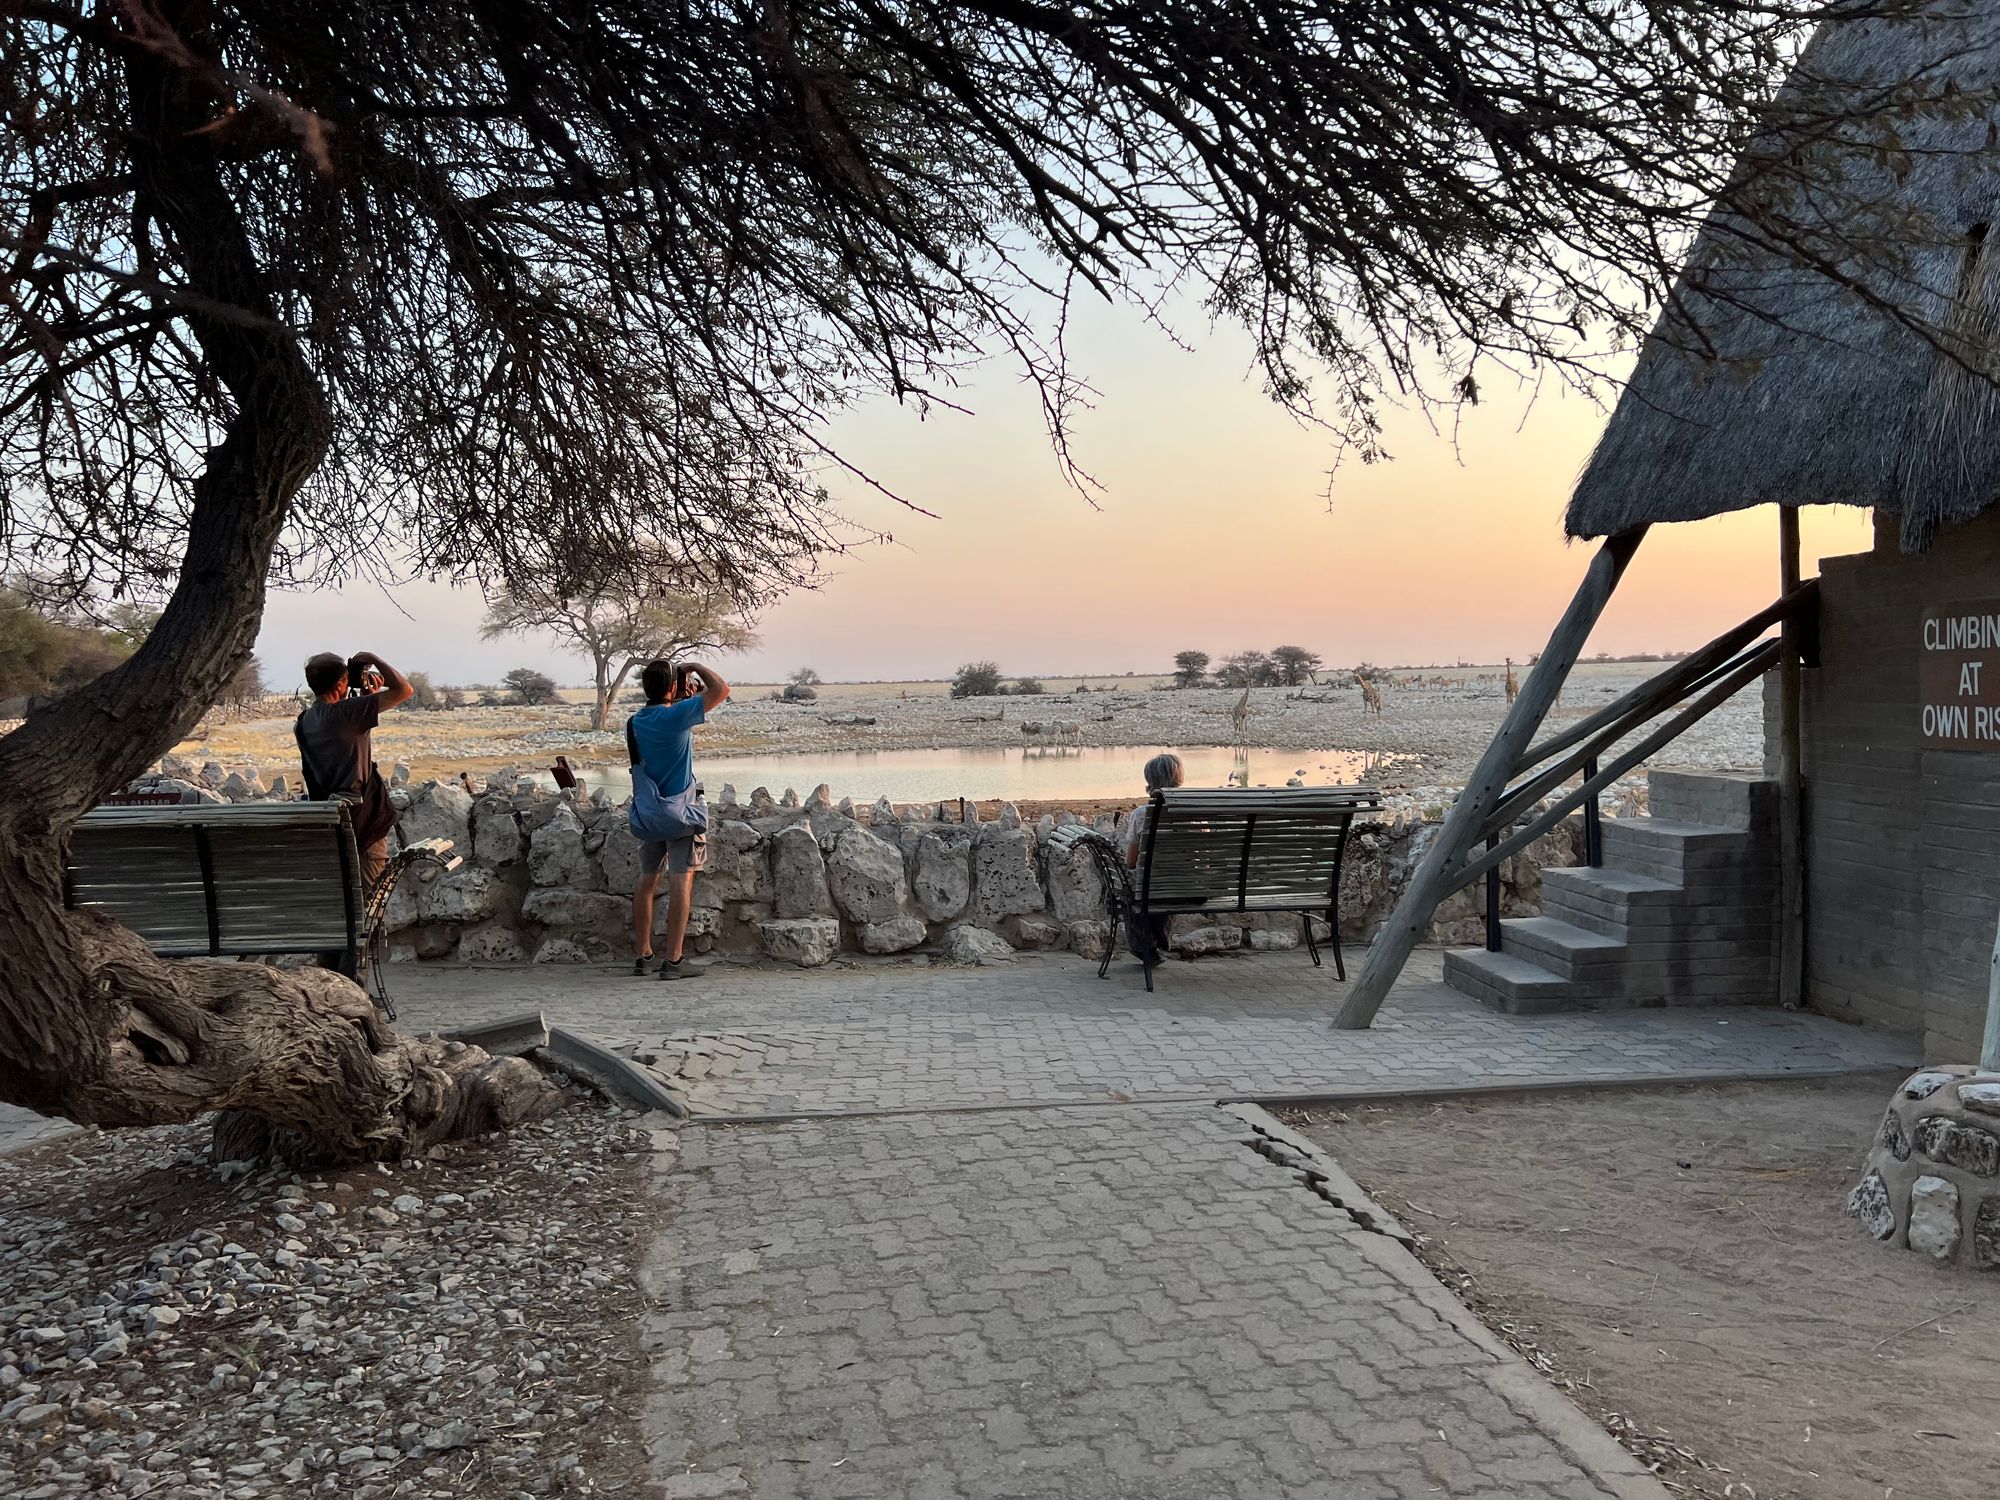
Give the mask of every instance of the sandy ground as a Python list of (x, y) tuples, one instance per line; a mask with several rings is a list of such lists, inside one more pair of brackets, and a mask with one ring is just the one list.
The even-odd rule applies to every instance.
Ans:
[[(742, 685), (731, 703), (697, 733), (697, 755), (768, 751), (802, 757), (795, 784), (802, 793), (821, 779), (808, 763), (815, 752), (1040, 745), (1022, 730), (1023, 721), (1072, 720), (1089, 746), (1226, 746), (1235, 740), (1232, 713), (1241, 693), (1224, 689), (1162, 690), (1147, 679), (1099, 678), (1090, 692), (1053, 692), (1034, 698), (951, 700), (946, 683), (828, 684), (813, 705), (781, 704), (770, 686)], [(1405, 784), (1461, 785), (1507, 707), (1501, 668), (1465, 668), (1405, 675), (1384, 689), (1384, 713), (1368, 713), (1354, 685), (1253, 691), (1243, 740), (1250, 745), (1297, 750), (1346, 750), (1395, 758), (1395, 779)], [(374, 741), (379, 762), (407, 761), (418, 779), (510, 766), (548, 765), (558, 753), (578, 764), (623, 763), (622, 730), (593, 734), (582, 702), (542, 707), (471, 708), (443, 714), (400, 710), (386, 717)], [(1671, 747), (1672, 763), (1707, 766), (1756, 764), (1762, 753), (1761, 703), (1754, 685)], [(205, 727), (178, 749), (183, 756), (283, 770), (295, 759), (288, 716)], [(1575, 719), (1607, 703), (1659, 669), (1646, 664), (1585, 664), (1567, 686), (1555, 722)]]
[(2000, 1285), (1875, 1243), (1841, 1211), (1895, 1079), (1887, 1077), (1815, 1083), (1725, 1086), (1310, 1111), (1290, 1116), (1425, 1241), (1424, 1256), (1441, 1278), (1646, 1459), (1667, 1461), (1663, 1476), (1680, 1493), (1732, 1500), (1964, 1500), (1991, 1495), (2000, 1453)]

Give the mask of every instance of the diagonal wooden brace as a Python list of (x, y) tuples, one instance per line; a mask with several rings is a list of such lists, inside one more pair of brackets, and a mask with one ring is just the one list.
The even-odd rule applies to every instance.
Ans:
[(1576, 594), (1467, 785), (1455, 803), (1401, 900), (1371, 945), (1361, 973), (1333, 1023), (1340, 1029), (1367, 1029), (1443, 900), (1452, 893), (1451, 874), (1464, 860), (1516, 772), (1645, 533), (1642, 527), (1608, 538), (1594, 558)]

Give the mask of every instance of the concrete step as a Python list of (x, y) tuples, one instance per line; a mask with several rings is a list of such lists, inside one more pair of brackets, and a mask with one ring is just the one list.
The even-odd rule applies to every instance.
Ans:
[(1669, 860), (1673, 869), (1760, 868), (1775, 864), (1771, 843), (1744, 831), (1712, 825), (1651, 817), (1604, 820), (1601, 826), (1605, 864), (1643, 870), (1645, 861)]
[(1769, 834), (1775, 832), (1778, 806), (1778, 782), (1755, 772), (1689, 771), (1654, 766), (1649, 772), (1649, 807), (1654, 816)]
[(1622, 1004), (1622, 990), (1614, 981), (1565, 979), (1516, 954), (1476, 948), (1447, 950), (1443, 978), (1455, 989), (1510, 1014), (1538, 1014)]
[(1603, 934), (1547, 914), (1537, 917), (1506, 919), (1500, 923), (1502, 952), (1518, 956), (1565, 979), (1613, 978), (1627, 958), (1626, 944), (1616, 934)]
[(1542, 901), (1544, 914), (1608, 936), (1619, 937), (1645, 913), (1669, 910), (1669, 904), (1684, 896), (1684, 889), (1676, 882), (1611, 867), (1555, 867), (1542, 871)]

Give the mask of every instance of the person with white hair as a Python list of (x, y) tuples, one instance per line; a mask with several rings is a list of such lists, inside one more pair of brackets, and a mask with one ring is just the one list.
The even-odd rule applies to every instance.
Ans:
[(1119, 833), (1119, 845), (1128, 867), (1137, 868), (1145, 848), (1145, 833), (1150, 810), (1150, 799), (1153, 793), (1165, 788), (1182, 786), (1185, 778), (1184, 766), (1179, 757), (1170, 753), (1161, 753), (1148, 760), (1142, 770), (1149, 801), (1139, 805), (1127, 817)]

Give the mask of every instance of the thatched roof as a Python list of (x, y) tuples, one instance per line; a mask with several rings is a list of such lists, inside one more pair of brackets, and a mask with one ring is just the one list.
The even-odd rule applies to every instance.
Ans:
[[(1861, 82), (1950, 81), (1962, 102), (1899, 118), (1895, 133), (1908, 155), (1847, 145), (1773, 159), (1753, 154), (1742, 169), (1748, 213), (1717, 210), (1703, 230), (1680, 280), (1680, 306), (1661, 318), (1574, 492), (1565, 525), (1572, 536), (1607, 535), (1648, 522), (1696, 519), (1763, 503), (1865, 505), (1901, 514), (1904, 548), (1920, 550), (1943, 523), (1969, 517), (2000, 501), (2000, 389), (1966, 365), (2000, 370), (2000, 343), (1992, 337), (2000, 304), (2000, 163), (1989, 148), (2000, 135), (2000, 0), (1975, 0), (1947, 22), (1863, 21), (1831, 27), (1813, 40), (1794, 76), (1794, 90), (1847, 92)], [(1802, 230), (1859, 290), (1744, 238), (1751, 221), (1767, 222), (1770, 207)]]

